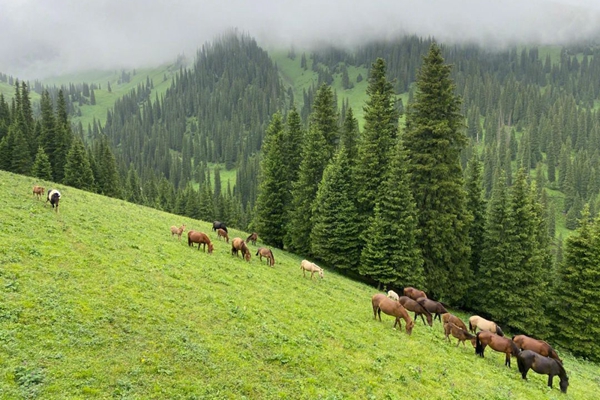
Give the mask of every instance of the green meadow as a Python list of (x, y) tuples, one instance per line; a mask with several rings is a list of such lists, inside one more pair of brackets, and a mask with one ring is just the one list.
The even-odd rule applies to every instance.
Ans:
[[(0, 172), (0, 188), (4, 196), (0, 227), (0, 399), (466, 399), (596, 399), (600, 390), (600, 366), (560, 352), (571, 382), (566, 396), (559, 391), (557, 376), (552, 390), (546, 386), (547, 376), (530, 372), (528, 382), (521, 379), (514, 359), (512, 368), (504, 367), (504, 355), (487, 349), (485, 358), (477, 358), (471, 345), (457, 347), (445, 341), (441, 324), (437, 320), (431, 328), (418, 321), (411, 336), (392, 328), (393, 318), (382, 314), (383, 322), (373, 320), (370, 298), (377, 290), (347, 278), (326, 267), (324, 280), (304, 278), (299, 267), (300, 257), (274, 248), (276, 263), (272, 269), (254, 257), (256, 246), (250, 245), (253, 257), (249, 263), (231, 255), (228, 243), (217, 241), (210, 222), (194, 220), (28, 177)], [(170, 235), (170, 225), (181, 225), (208, 233), (216, 247), (212, 256)], [(48, 204), (32, 196), (31, 188), (35, 183), (61, 190), (60, 212), (54, 212)], [(230, 229), (230, 237), (247, 237), (247, 233)], [(457, 311), (464, 320), (469, 316)]]

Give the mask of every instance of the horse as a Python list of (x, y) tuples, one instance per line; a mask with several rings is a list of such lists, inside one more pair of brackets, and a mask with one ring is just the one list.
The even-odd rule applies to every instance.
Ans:
[(479, 316), (476, 315), (469, 318), (469, 328), (471, 332), (475, 333), (477, 328), (481, 330), (486, 330), (496, 334), (500, 336), (505, 336), (501, 328), (495, 322), (487, 320)]
[(238, 255), (238, 251), (241, 251), (243, 257), (246, 261), (250, 261), (251, 257), (251, 255), (249, 249), (246, 244), (241, 238), (237, 237), (232, 240), (232, 248), (231, 253), (237, 257)]
[(400, 329), (402, 328), (400, 318), (404, 319), (406, 323), (405, 329), (407, 334), (411, 335), (414, 325), (414, 321), (410, 317), (406, 309), (398, 302), (388, 298), (386, 295), (378, 293), (372, 296), (372, 303), (374, 318), (376, 320), (378, 315), (381, 322), (381, 311), (388, 315), (394, 316), (395, 318), (394, 329), (398, 324)]
[(262, 257), (265, 257), (267, 261), (267, 265), (274, 266), (275, 262), (273, 253), (272, 253), (271, 249), (262, 247), (258, 249), (256, 255), (259, 256), (260, 261), (262, 262)]
[(221, 237), (225, 238), (226, 242), (229, 243), (229, 241), (228, 232), (225, 230), (221, 228), (220, 228), (216, 230), (217, 234), (217, 239), (220, 239)]
[(258, 234), (255, 232), (254, 231), (251, 235), (250, 234), (246, 240), (247, 243), (252, 242), (253, 245), (256, 245), (257, 237), (258, 239)]
[(566, 393), (569, 385), (568, 377), (562, 364), (559, 360), (543, 356), (531, 350), (522, 350), (517, 356), (518, 367), (523, 379), (527, 379), (526, 375), (531, 368), (538, 374), (548, 374), (548, 386), (552, 389), (553, 377), (557, 374), (560, 378), (560, 382), (559, 384), (561, 392)]
[(515, 335), (512, 339), (518, 347), (522, 350), (531, 350), (543, 356), (552, 358), (562, 362), (555, 350), (550, 346), (547, 342), (529, 337), (525, 335)]
[(404, 296), (407, 296), (412, 299), (416, 301), (419, 298), (423, 297), (427, 298), (426, 293), (413, 287), (405, 287), (403, 291)]
[(194, 243), (198, 243), (198, 251), (203, 244), (203, 249), (206, 253), (206, 248), (208, 244), (208, 254), (212, 254), (214, 247), (209, 238), (205, 233), (192, 230), (188, 231), (188, 245), (193, 247)]
[(420, 298), (416, 301), (423, 306), (426, 310), (434, 315), (434, 321), (436, 317), (441, 323), (441, 315), (448, 312), (442, 303), (423, 297)]
[(170, 228), (172, 236), (177, 235), (179, 240), (181, 240), (181, 236), (185, 229), (185, 224), (184, 224), (179, 228), (178, 228), (175, 226), (171, 226)]
[(37, 186), (33, 186), (33, 195), (37, 196), (37, 199), (40, 200), (42, 195), (44, 195), (45, 189), (44, 187), (39, 186), (35, 185)]
[(47, 198), (46, 202), (50, 201), (52, 208), (55, 208), (55, 211), (58, 212), (59, 201), (61, 197), (61, 195), (59, 191), (55, 189), (50, 189), (47, 194)]
[(213, 224), (212, 230), (215, 231), (218, 229), (222, 229), (226, 231), (224, 232), (228, 232), (227, 228), (225, 224), (225, 223), (218, 221), (214, 221)]
[(399, 303), (403, 305), (406, 309), (415, 313), (414, 319), (417, 320), (417, 316), (420, 315), (423, 322), (425, 325), (425, 320), (423, 317), (423, 313), (426, 316), (428, 325), (431, 326), (433, 325), (433, 320), (431, 314), (424, 307), (414, 300), (406, 296), (399, 296)]
[(312, 281), (315, 271), (319, 274), (320, 278), (323, 279), (324, 277), (324, 273), (323, 268), (320, 267), (313, 263), (308, 261), (309, 260), (302, 260), (300, 266), (300, 268), (303, 272), (303, 276), (306, 277), (306, 271), (311, 272), (311, 273), (310, 277)]
[(395, 291), (391, 290), (390, 289), (387, 293), (387, 297), (395, 301), (399, 301), (399, 297), (397, 293)]
[(468, 332), (467, 330), (463, 329), (451, 322), (448, 322), (443, 324), (444, 328), (445, 337), (450, 343), (449, 335), (452, 334), (452, 336), (458, 339), (457, 344), (457, 348), (461, 341), (465, 347), (465, 341), (467, 340), (471, 341), (473, 347), (476, 347), (476, 336)]
[(457, 326), (458, 327), (466, 331), (468, 331), (466, 326), (464, 322), (461, 319), (454, 315), (449, 313), (446, 313), (442, 315), (442, 320), (443, 324), (449, 323), (450, 322)]
[(493, 350), (505, 353), (505, 366), (511, 367), (510, 356), (512, 355), (516, 357), (521, 351), (512, 340), (498, 335), (486, 330), (477, 332), (476, 337), (476, 353), (482, 357), (484, 357), (484, 353), (485, 347), (489, 345)]

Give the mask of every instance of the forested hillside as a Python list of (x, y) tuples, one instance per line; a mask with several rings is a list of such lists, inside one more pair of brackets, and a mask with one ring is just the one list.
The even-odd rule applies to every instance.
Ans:
[[(267, 243), (308, 256), (380, 287), (418, 285), (440, 300), (479, 311), (519, 331), (545, 338), (558, 337), (563, 330), (552, 317), (562, 314), (561, 301), (571, 302), (562, 287), (575, 284), (564, 260), (576, 260), (573, 247), (563, 248), (563, 237), (596, 215), (600, 206), (600, 119), (596, 105), (600, 94), (600, 50), (593, 44), (558, 48), (514, 47), (499, 51), (468, 45), (446, 45), (413, 36), (364, 45), (351, 51), (332, 48), (310, 51), (289, 50), (283, 70), (255, 40), (245, 35), (226, 35), (199, 49), (192, 67), (179, 69), (164, 95), (152, 97), (152, 82), (148, 81), (116, 100), (104, 124), (95, 123), (87, 130), (68, 122), (74, 99), (66, 87), (42, 90), (38, 113), (26, 84), (16, 85), (12, 100), (0, 93), (0, 168), (56, 181), (202, 220), (222, 219), (234, 227), (256, 230)], [(591, 295), (579, 302), (600, 310), (594, 279), (584, 273), (578, 285)], [(236, 172), (235, 182), (221, 180), (221, 169)], [(594, 346), (579, 354), (597, 359), (600, 353)], [(591, 338), (596, 325), (585, 323)], [(590, 313), (581, 311), (579, 323)]]

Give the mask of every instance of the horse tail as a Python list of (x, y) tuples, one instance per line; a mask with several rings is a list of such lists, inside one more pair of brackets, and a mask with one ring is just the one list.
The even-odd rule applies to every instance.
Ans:
[(254, 255), (257, 256), (258, 256), (260, 251), (260, 249), (258, 249), (256, 254)]
[(503, 337), (504, 335), (503, 331), (502, 330), (499, 325), (496, 324), (496, 334), (498, 334), (498, 335)]
[(482, 344), (479, 338), (479, 334), (482, 332), (478, 332), (475, 336), (476, 336), (476, 346), (475, 351), (477, 355), (483, 356), (483, 349)]
[(474, 331), (475, 330), (472, 324), (471, 320), (469, 320), (469, 327), (470, 331)]
[(271, 249), (269, 249), (269, 251), (271, 258), (271, 265), (273, 266), (275, 263), (275, 261), (273, 253)]

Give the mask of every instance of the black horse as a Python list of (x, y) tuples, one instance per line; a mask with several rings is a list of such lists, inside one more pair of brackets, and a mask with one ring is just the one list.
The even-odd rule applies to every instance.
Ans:
[(566, 393), (569, 384), (566, 372), (561, 362), (555, 359), (543, 356), (531, 350), (523, 350), (517, 355), (517, 359), (519, 371), (522, 375), (523, 379), (527, 379), (526, 376), (530, 368), (533, 369), (536, 373), (549, 375), (548, 382), (548, 386), (552, 388), (553, 377), (557, 374), (560, 378), (560, 390), (564, 393)]
[(227, 227), (226, 227), (225, 223), (218, 221), (214, 221), (213, 224), (212, 230), (215, 231), (218, 229), (222, 229), (226, 232), (228, 233)]
[(52, 190), (48, 190), (46, 204), (49, 200), (51, 204), (53, 209), (57, 212), (58, 212), (59, 200), (60, 202), (61, 195), (59, 191), (55, 189), (50, 189)]

